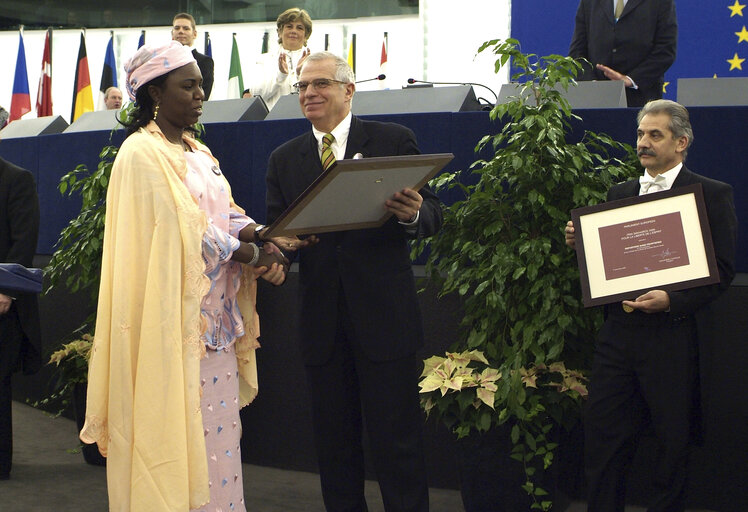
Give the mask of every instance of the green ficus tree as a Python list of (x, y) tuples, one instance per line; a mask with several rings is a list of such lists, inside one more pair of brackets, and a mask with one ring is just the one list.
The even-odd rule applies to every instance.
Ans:
[[(459, 188), (465, 197), (446, 208), (442, 231), (416, 248), (430, 247), (426, 273), (440, 285), (440, 295), (458, 293), (463, 309), (461, 336), (450, 349), (454, 351), (479, 350), (500, 374), (493, 407), (477, 407), (473, 399), (459, 400), (453, 395), (429, 396), (431, 413), (439, 414), (459, 437), (512, 420), (513, 457), (524, 464), (527, 476), (525, 489), (534, 499), (533, 508), (548, 510), (552, 504), (539, 484), (542, 472), (550, 466), (556, 446), (550, 434), (555, 426), (570, 427), (579, 421), (584, 394), (584, 372), (590, 367), (594, 336), (602, 321), (600, 310), (583, 308), (575, 252), (565, 245), (564, 228), (572, 209), (603, 202), (609, 187), (638, 173), (634, 149), (603, 134), (587, 132), (572, 142), (572, 122), (580, 121), (560, 91), (572, 86), (581, 63), (558, 54), (541, 57), (520, 52), (518, 40), (494, 40), (484, 43), (478, 51), (496, 54), (495, 72), (512, 62), (512, 82), (517, 82), (517, 95), (509, 102), (496, 105), (489, 114), (501, 129), (480, 139), (475, 151), (491, 157), (474, 162), (469, 170), (442, 174), (431, 182), (437, 191)], [(563, 371), (546, 371), (562, 363)]]

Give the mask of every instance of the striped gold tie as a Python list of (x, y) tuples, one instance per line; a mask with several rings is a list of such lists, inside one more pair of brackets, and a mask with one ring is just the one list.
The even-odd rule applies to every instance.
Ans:
[(624, 9), (624, 4), (623, 0), (617, 0), (615, 7), (615, 11), (614, 15), (616, 19), (620, 18), (621, 15)]
[(331, 145), (335, 139), (331, 133), (326, 133), (322, 138), (322, 143), (321, 162), (324, 171), (328, 169), (337, 161), (331, 147)]

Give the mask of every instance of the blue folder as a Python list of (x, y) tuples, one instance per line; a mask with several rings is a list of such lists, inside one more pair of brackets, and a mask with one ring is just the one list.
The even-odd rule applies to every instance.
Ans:
[(11, 290), (30, 293), (40, 293), (42, 290), (42, 283), (43, 273), (42, 269), (36, 268), (27, 268), (22, 265), (15, 263), (0, 263), (0, 289)]

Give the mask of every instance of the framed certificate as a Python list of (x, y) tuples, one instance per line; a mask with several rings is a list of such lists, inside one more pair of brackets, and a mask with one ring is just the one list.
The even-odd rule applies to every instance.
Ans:
[(673, 291), (720, 282), (701, 185), (696, 184), (653, 194), (628, 198), (573, 210), (571, 214), (575, 229), (575, 237), (584, 305), (588, 307), (624, 300), (632, 300), (649, 290), (658, 289)]
[(279, 217), (263, 235), (263, 239), (279, 236), (290, 236), (375, 227), (381, 226), (392, 214), (385, 209), (384, 204), (396, 192), (406, 188), (417, 190), (421, 188), (455, 157), (452, 153), (444, 154), (410, 155), (339, 160), (330, 168), (319, 176)]

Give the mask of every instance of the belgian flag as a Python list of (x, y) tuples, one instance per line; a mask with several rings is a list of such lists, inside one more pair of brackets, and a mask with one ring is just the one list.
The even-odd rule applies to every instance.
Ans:
[(83, 113), (94, 111), (94, 105), (86, 50), (84, 33), (81, 31), (80, 44), (77, 62), (71, 114), (71, 123), (78, 119)]

